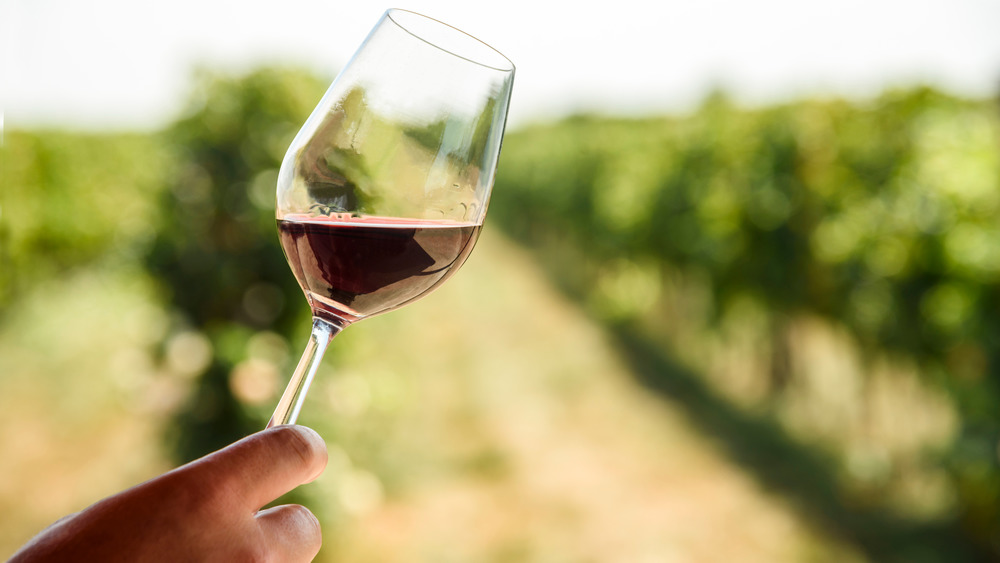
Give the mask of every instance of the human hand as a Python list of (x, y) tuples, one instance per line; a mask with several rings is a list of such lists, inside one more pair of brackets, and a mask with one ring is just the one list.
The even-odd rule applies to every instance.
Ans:
[(317, 554), (321, 545), (321, 533), (318, 521), (307, 508), (297, 505), (286, 505), (260, 510), (264, 505), (301, 484), (312, 481), (322, 473), (327, 461), (326, 444), (315, 432), (304, 427), (287, 425), (274, 427), (252, 435), (229, 446), (144, 483), (105, 499), (80, 512), (62, 519), (38, 535), (13, 556), (10, 563), (49, 561), (247, 561), (290, 562), (309, 561)]

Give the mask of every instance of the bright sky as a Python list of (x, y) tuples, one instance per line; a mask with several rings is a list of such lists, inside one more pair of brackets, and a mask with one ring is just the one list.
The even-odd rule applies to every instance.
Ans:
[[(415, 0), (398, 6), (441, 19), (495, 46), (518, 66), (510, 117), (513, 124), (583, 110), (625, 113), (684, 110), (718, 85), (748, 102), (771, 102), (819, 92), (867, 96), (889, 85), (929, 82), (968, 95), (990, 95), (1000, 90), (1000, 3), (996, 0), (617, 0), (610, 2)], [(185, 100), (191, 68), (200, 63), (227, 69), (248, 69), (260, 63), (295, 62), (332, 76), (349, 58), (388, 5), (365, 0), (342, 1), (326, 0), (0, 0), (0, 101), (8, 128), (59, 125), (90, 128), (156, 127), (170, 121)]]

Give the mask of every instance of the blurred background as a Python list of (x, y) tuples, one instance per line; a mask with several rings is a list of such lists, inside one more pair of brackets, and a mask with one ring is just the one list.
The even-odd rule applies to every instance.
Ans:
[[(323, 521), (325, 542), (318, 561), (647, 562), (696, 561), (1000, 561), (1000, 33), (1000, 4), (986, 0), (791, 2), (616, 3), (613, 9), (519, 1), (496, 6), (429, 0), (402, 6), (449, 22), (496, 46), (518, 65), (509, 125), (486, 230), (462, 272), (420, 303), (355, 325), (335, 339), (300, 420), (325, 436), (332, 455), (325, 476), (283, 499), (306, 503)], [(263, 427), (307, 336), (309, 311), (278, 247), (272, 211), (277, 167), (288, 144), (331, 80), (387, 7), (366, 2), (180, 0), (168, 3), (5, 0), (0, 6), (2, 136), (0, 202), (0, 555), (6, 556), (51, 521)]]

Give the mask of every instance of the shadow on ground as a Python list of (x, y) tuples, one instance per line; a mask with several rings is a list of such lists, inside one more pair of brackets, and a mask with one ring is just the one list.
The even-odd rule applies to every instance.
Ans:
[(839, 491), (833, 470), (833, 460), (817, 450), (794, 439), (774, 420), (739, 409), (714, 392), (701, 377), (672, 359), (663, 346), (644, 334), (634, 324), (622, 323), (608, 326), (608, 331), (639, 383), (668, 400), (686, 414), (696, 428), (718, 444), (721, 450), (771, 492), (788, 499), (797, 512), (817, 526), (855, 546), (872, 561), (929, 562), (969, 562), (994, 560), (989, 554), (971, 543), (953, 522), (937, 525), (915, 524), (874, 509), (849, 505)]

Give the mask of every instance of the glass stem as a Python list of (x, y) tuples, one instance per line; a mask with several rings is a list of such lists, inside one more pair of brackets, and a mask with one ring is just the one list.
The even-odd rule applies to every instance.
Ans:
[(341, 327), (320, 318), (314, 316), (310, 339), (269, 422), (266, 427), (284, 424), (294, 424), (298, 417), (300, 409), (330, 341), (341, 331)]

